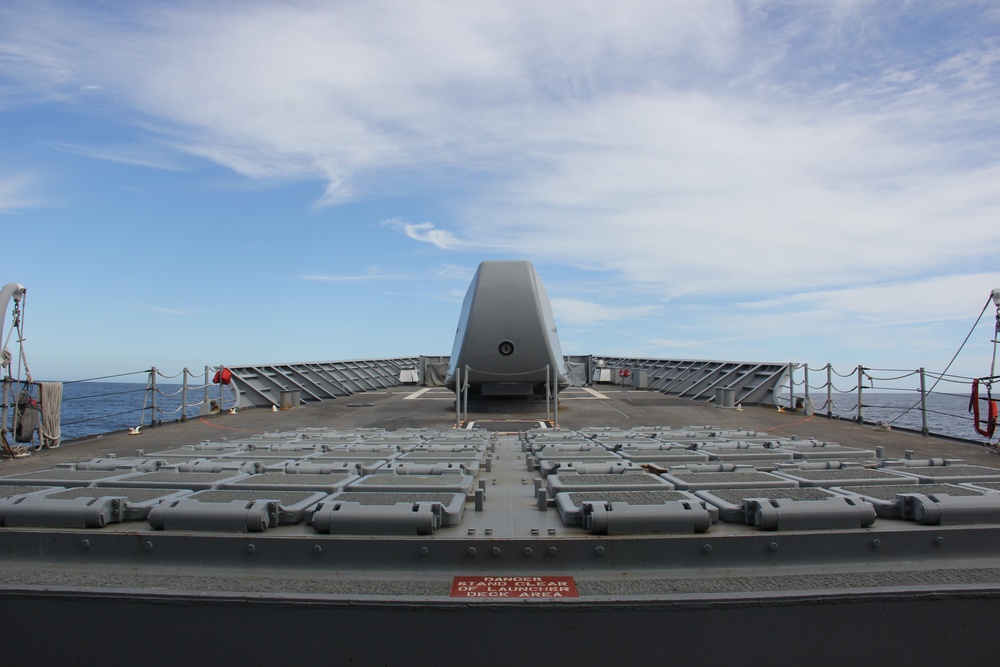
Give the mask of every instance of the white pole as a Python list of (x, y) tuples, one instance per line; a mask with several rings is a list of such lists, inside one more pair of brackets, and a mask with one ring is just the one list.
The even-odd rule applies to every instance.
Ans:
[(456, 405), (456, 429), (461, 429), (461, 394), (462, 390), (461, 388), (462, 384), (461, 377), (461, 368), (456, 365), (455, 374), (455, 383)]
[(469, 390), (470, 386), (469, 379), (470, 370), (468, 364), (465, 367), (464, 393), (463, 410), (463, 415), (465, 420), (468, 421), (468, 400)]
[(554, 428), (559, 428), (558, 415), (558, 370), (553, 370), (553, 376), (555, 380), (554, 385), (553, 393), (554, 407)]
[(550, 372), (550, 365), (547, 364), (545, 368), (546, 372), (545, 387), (546, 409), (546, 421), (549, 421), (550, 417)]

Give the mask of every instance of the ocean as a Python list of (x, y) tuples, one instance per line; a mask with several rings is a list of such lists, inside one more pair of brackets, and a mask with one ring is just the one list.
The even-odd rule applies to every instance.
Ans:
[[(69, 440), (129, 429), (136, 426), (149, 426), (151, 417), (150, 394), (145, 383), (106, 382), (89, 381), (64, 384), (62, 415), (62, 440)], [(919, 431), (922, 427), (917, 391), (864, 391), (863, 418), (868, 423), (886, 422), (895, 427)], [(985, 440), (974, 431), (972, 417), (968, 411), (968, 396), (935, 392), (927, 396), (927, 424), (931, 433), (976, 441)], [(162, 424), (180, 420), (182, 385), (157, 383), (157, 414)], [(856, 418), (857, 395), (838, 393), (833, 396), (833, 414), (839, 418), (852, 420)], [(203, 388), (188, 390), (186, 415), (190, 419), (201, 416), (205, 392)], [(826, 392), (812, 392), (811, 398), (818, 415), (826, 415)], [(227, 388), (224, 395), (224, 409), (231, 408), (235, 400), (233, 389)], [(219, 386), (210, 386), (209, 400), (218, 401)], [(787, 393), (779, 400), (787, 406)]]

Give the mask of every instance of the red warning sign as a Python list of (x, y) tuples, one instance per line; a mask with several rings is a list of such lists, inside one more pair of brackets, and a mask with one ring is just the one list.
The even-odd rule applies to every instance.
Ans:
[(579, 597), (573, 577), (533, 576), (455, 576), (449, 597), (478, 598), (560, 598)]

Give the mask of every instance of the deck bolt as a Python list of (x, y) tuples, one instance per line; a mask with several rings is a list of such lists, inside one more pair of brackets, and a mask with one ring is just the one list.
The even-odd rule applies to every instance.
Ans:
[(419, 554), (422, 556), (427, 556), (430, 552), (429, 548), (426, 546), (421, 546), (419, 550)]
[(872, 540), (871, 545), (873, 549), (877, 549), (881, 547), (881, 540), (876, 538)]
[(245, 549), (246, 553), (251, 554), (255, 553), (255, 546), (252, 544), (246, 544)]
[(935, 540), (935, 544), (939, 546), (942, 546), (945, 542), (945, 538), (942, 536), (938, 536)]
[(90, 541), (87, 539), (82, 539), (79, 544), (81, 548), (86, 549), (90, 548)]
[(710, 544), (704, 544), (702, 548), (702, 551), (707, 554), (711, 552), (712, 550), (712, 545)]
[(533, 555), (533, 549), (530, 547), (525, 547), (523, 551), (524, 555), (529, 557)]
[(554, 556), (558, 554), (558, 550), (556, 547), (552, 546), (553, 547), (549, 547), (548, 552), (550, 556)]
[(476, 548), (474, 547), (469, 547), (467, 550), (467, 554), (470, 556), (475, 556), (477, 552)]
[(604, 546), (597, 546), (594, 551), (594, 553), (598, 556), (602, 556), (604, 555), (606, 551)]
[(501, 549), (496, 546), (492, 548), (491, 552), (493, 556), (500, 556), (501, 554)]
[(317, 555), (323, 552), (321, 551), (323, 550), (321, 545), (317, 544), (312, 547), (312, 552)]
[(771, 542), (768, 547), (770, 551), (775, 552), (779, 549), (779, 546), (777, 542)]
[(143, 542), (143, 549), (146, 551), (152, 551), (154, 546), (152, 542), (147, 540)]

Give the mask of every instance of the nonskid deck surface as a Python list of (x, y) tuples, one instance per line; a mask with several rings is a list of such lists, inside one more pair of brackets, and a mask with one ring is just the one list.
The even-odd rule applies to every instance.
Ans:
[[(1000, 465), (984, 448), (762, 409), (738, 413), (627, 390), (567, 389), (559, 406), (559, 428), (515, 430), (555, 415), (483, 414), (455, 428), (452, 395), (444, 389), (401, 388), (355, 401), (277, 413), (254, 411), (154, 429), (140, 436), (113, 435), (5, 464), (0, 485), (0, 544), (8, 558), (4, 585), (50, 586), (54, 562), (66, 586), (245, 592), (253, 572), (253, 590), (269, 594), (452, 599), (473, 596), (617, 599), (715, 595), (742, 592), (922, 586), (996, 586), (1000, 579), (993, 560), (1000, 546)], [(123, 563), (132, 567), (124, 581), (112, 566)]]

